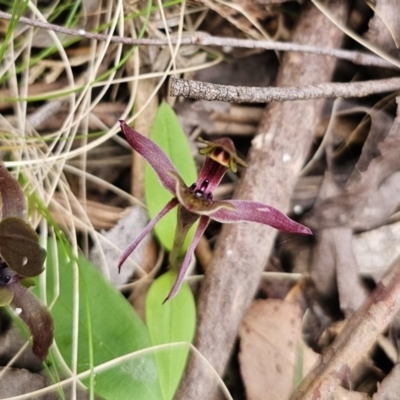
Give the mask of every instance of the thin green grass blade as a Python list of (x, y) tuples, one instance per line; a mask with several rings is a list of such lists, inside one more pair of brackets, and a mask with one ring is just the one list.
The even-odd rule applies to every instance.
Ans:
[(5, 51), (14, 31), (27, 6), (30, 0), (24, 0), (20, 1), (16, 0), (18, 1), (14, 1), (12, 11), (12, 16), (10, 20), (6, 35), (2, 44), (0, 48), (0, 62), (2, 62), (4, 55)]

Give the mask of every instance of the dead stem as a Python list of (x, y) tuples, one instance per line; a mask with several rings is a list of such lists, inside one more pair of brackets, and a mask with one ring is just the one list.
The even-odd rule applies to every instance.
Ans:
[(181, 96), (188, 98), (199, 100), (214, 101), (222, 101), (236, 103), (266, 103), (276, 101), (281, 102), (299, 100), (306, 100), (324, 98), (335, 98), (364, 97), (373, 94), (400, 90), (400, 78), (393, 78), (358, 82), (342, 83), (323, 83), (315, 85), (303, 86), (279, 87), (250, 87), (222, 85), (191, 80), (178, 79), (171, 77), (170, 92), (170, 96), (176, 97)]
[[(321, 55), (325, 55), (349, 61), (355, 64), (397, 69), (398, 67), (380, 57), (370, 54), (362, 52), (339, 49), (332, 49), (316, 46), (293, 43), (262, 40), (244, 39), (216, 37), (205, 34), (197, 33), (197, 34), (183, 37), (179, 43), (183, 45), (188, 45), (211, 46), (271, 50), (278, 51), (307, 53)], [(67, 28), (57, 25), (37, 20), (22, 17), (19, 21), (20, 23), (39, 28), (61, 33), (68, 35), (102, 41), (110, 40), (111, 42), (129, 45), (156, 46), (166, 46), (177, 44), (178, 38), (171, 37), (169, 42), (167, 39), (156, 39), (152, 38), (136, 39), (125, 37), (114, 36), (110, 38), (109, 35), (104, 34), (87, 32), (83, 29), (79, 30)], [(11, 20), (11, 14), (0, 11), (0, 19)]]

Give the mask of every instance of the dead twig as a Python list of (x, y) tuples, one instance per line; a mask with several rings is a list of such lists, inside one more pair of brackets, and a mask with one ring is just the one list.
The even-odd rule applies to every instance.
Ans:
[[(346, 60), (358, 65), (372, 66), (397, 69), (399, 68), (390, 62), (374, 55), (362, 52), (339, 49), (332, 49), (316, 46), (293, 43), (273, 41), (216, 37), (205, 34), (197, 34), (183, 37), (180, 41), (181, 45), (188, 45), (209, 46), (256, 49), (262, 49), (266, 50), (300, 52), (321, 55), (326, 55), (340, 59)], [(100, 41), (105, 41), (110, 40), (111, 42), (128, 45), (155, 46), (165, 46), (177, 44), (178, 38), (171, 37), (170, 43), (167, 39), (157, 39), (151, 38), (135, 39), (126, 37), (114, 36), (110, 37), (106, 34), (88, 32), (83, 29), (72, 29), (49, 23), (24, 17), (22, 17), (19, 22), (23, 24), (68, 35)], [(11, 20), (11, 14), (0, 11), (0, 19)]]
[(324, 83), (315, 85), (303, 86), (279, 87), (250, 87), (222, 85), (191, 80), (178, 79), (171, 77), (170, 90), (170, 96), (174, 97), (181, 96), (188, 98), (199, 100), (214, 101), (222, 101), (236, 103), (266, 103), (276, 101), (281, 102), (299, 100), (306, 100), (324, 98), (335, 98), (364, 97), (373, 94), (400, 90), (400, 78), (391, 78), (387, 79), (345, 83)]

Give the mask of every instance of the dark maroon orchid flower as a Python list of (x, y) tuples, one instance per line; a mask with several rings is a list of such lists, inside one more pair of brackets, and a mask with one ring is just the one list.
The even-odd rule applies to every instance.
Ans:
[[(237, 165), (247, 166), (237, 155), (233, 142), (228, 138), (222, 138), (212, 142), (202, 141), (207, 146), (199, 151), (207, 157), (195, 184), (187, 186), (166, 154), (153, 142), (128, 126), (124, 121), (120, 121), (121, 129), (131, 147), (144, 157), (156, 173), (162, 186), (174, 196), (123, 253), (118, 264), (119, 270), (127, 258), (161, 218), (178, 205), (178, 223), (174, 243), (169, 260), (173, 268), (180, 268), (177, 279), (166, 299), (168, 300), (175, 296), (179, 290), (195, 249), (211, 219), (223, 223), (232, 223), (249, 221), (265, 224), (285, 232), (305, 234), (312, 234), (310, 229), (292, 220), (284, 214), (270, 206), (258, 202), (243, 200), (214, 201), (212, 194), (229, 168), (236, 173)], [(189, 247), (181, 263), (179, 259), (179, 253), (188, 230), (199, 218), (199, 224)]]

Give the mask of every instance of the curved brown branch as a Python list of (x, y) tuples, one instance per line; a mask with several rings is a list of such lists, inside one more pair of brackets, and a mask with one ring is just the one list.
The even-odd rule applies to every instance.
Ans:
[[(359, 65), (373, 66), (380, 67), (398, 69), (395, 65), (381, 58), (374, 55), (362, 52), (339, 49), (333, 49), (316, 46), (285, 42), (277, 42), (262, 40), (240, 39), (234, 38), (218, 37), (197, 33), (197, 34), (183, 37), (179, 42), (182, 45), (191, 45), (242, 48), (271, 50), (289, 52), (289, 51), (331, 56), (339, 59), (343, 59)], [(110, 40), (111, 42), (129, 45), (156, 46), (168, 46), (170, 42), (166, 39), (155, 39), (149, 38), (137, 39), (115, 36), (110, 37), (106, 34), (88, 32), (82, 29), (79, 30), (67, 28), (57, 25), (24, 17), (22, 17), (19, 22), (23, 24), (68, 35), (100, 41)], [(0, 11), (0, 19), (11, 20), (11, 14)], [(178, 38), (171, 37), (171, 41), (173, 45), (178, 44)]]
[(279, 102), (299, 100), (306, 100), (324, 98), (335, 98), (364, 97), (373, 94), (400, 90), (400, 78), (391, 78), (387, 79), (345, 83), (324, 83), (306, 86), (276, 87), (250, 87), (223, 85), (197, 81), (171, 78), (170, 91), (170, 96), (174, 97), (181, 96), (188, 98), (199, 100), (232, 102), (233, 103), (265, 103), (277, 101)]

